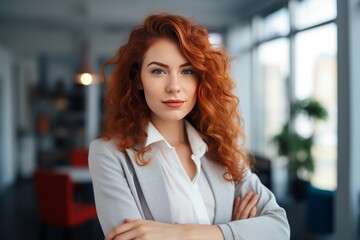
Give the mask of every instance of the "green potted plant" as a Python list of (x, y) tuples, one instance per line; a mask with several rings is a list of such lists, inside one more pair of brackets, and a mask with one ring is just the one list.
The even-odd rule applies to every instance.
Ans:
[(294, 124), (297, 117), (302, 114), (313, 120), (326, 120), (328, 116), (326, 109), (316, 100), (310, 98), (308, 99), (294, 101), (290, 106), (290, 116), (289, 121), (285, 123), (280, 133), (273, 137), (273, 141), (277, 147), (277, 155), (286, 157), (288, 161), (289, 173), (289, 178), (293, 195), (297, 199), (304, 199), (306, 196), (307, 188), (309, 183), (309, 179), (314, 171), (314, 161), (312, 153), (313, 139), (313, 135), (306, 137), (301, 136), (295, 129)]

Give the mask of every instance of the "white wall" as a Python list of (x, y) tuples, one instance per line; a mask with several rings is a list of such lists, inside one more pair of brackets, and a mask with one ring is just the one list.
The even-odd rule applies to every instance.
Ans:
[(2, 46), (0, 45), (0, 91), (0, 105), (1, 103), (0, 111), (1, 120), (0, 131), (0, 148), (1, 146), (0, 155), (0, 192), (8, 186), (14, 182), (16, 173), (16, 163), (15, 140), (14, 101), (14, 95), (12, 69), (14, 63), (14, 59), (10, 52)]
[(359, 223), (360, 213), (360, 129), (360, 110), (359, 106), (360, 98), (360, 66), (360, 51), (359, 47), (360, 39), (360, 1), (356, 0), (340, 0), (338, 3), (338, 79), (338, 108), (339, 110), (338, 117), (338, 187), (336, 193), (335, 214), (336, 218), (335, 223), (336, 240), (342, 240), (344, 239), (351, 240), (359, 239), (360, 221)]
[(232, 60), (231, 63), (231, 74), (233, 78), (236, 83), (236, 87), (234, 90), (234, 92), (240, 100), (240, 112), (244, 120), (245, 124), (245, 132), (247, 136), (247, 143), (251, 148), (253, 143), (251, 138), (252, 134), (251, 115), (251, 61), (251, 52), (247, 51), (246, 54), (243, 50), (251, 46), (251, 34), (249, 26), (240, 24), (237, 26), (235, 26), (229, 29), (226, 38), (227, 39), (226, 46)]

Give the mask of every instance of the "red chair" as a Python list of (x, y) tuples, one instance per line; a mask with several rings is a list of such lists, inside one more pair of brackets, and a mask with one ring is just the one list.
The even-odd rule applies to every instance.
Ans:
[[(74, 167), (88, 167), (88, 149), (76, 148), (70, 150), (70, 165)], [(74, 186), (76, 192), (78, 193), (83, 190), (83, 184), (79, 184), (75, 183)]]
[(88, 167), (88, 149), (72, 149), (70, 152), (70, 165), (76, 167)]
[(70, 176), (48, 170), (36, 170), (33, 175), (39, 209), (41, 226), (41, 236), (45, 237), (45, 225), (51, 225), (63, 227), (68, 231), (64, 232), (68, 234), (70, 230), (84, 223), (96, 218), (96, 209), (94, 204), (78, 203), (74, 201), (74, 194), (73, 185)]

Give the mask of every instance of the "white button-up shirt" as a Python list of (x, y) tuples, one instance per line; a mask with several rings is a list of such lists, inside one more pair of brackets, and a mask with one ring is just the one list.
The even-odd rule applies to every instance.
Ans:
[(215, 203), (213, 194), (208, 181), (201, 168), (201, 158), (205, 158), (205, 154), (207, 150), (207, 146), (198, 133), (191, 125), (191, 124), (185, 121), (185, 126), (189, 142), (193, 153), (191, 157), (196, 166), (196, 174), (193, 180), (190, 179), (181, 163), (174, 147), (169, 144), (150, 121), (147, 128), (148, 137), (145, 146), (151, 145), (151, 148), (157, 151), (161, 158), (164, 178), (169, 198), (172, 217), (174, 219), (174, 223), (183, 224), (187, 223), (208, 224), (212, 224), (214, 219)]

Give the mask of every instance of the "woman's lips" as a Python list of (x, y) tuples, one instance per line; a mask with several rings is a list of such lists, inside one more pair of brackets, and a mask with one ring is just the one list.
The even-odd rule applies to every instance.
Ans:
[(182, 100), (165, 100), (167, 101), (163, 101), (163, 102), (167, 107), (174, 108), (179, 108), (186, 102)]

